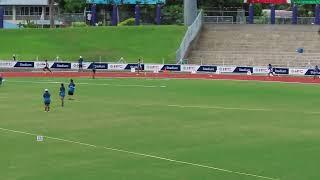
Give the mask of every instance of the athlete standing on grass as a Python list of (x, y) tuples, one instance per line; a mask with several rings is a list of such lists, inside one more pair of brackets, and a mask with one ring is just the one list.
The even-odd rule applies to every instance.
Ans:
[(61, 99), (61, 104), (62, 102), (61, 106), (64, 107), (64, 103), (65, 93), (65, 88), (63, 83), (61, 83), (61, 85), (59, 95)]
[(71, 79), (69, 85), (68, 84), (69, 91), (68, 89), (69, 100), (73, 100), (72, 97), (74, 94), (75, 89), (75, 85), (73, 79)]
[(51, 96), (48, 90), (49, 89), (45, 89), (45, 91), (43, 95), (44, 102), (45, 108), (45, 112), (49, 112), (50, 110)]

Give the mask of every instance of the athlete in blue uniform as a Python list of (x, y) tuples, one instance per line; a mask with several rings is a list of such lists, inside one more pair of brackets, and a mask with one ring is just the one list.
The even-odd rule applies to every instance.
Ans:
[(65, 93), (65, 88), (63, 83), (62, 82), (60, 89), (59, 95), (61, 99), (62, 105), (61, 103), (62, 107), (64, 107), (64, 103)]
[(48, 90), (49, 89), (45, 89), (45, 91), (43, 95), (45, 107), (45, 112), (49, 112), (50, 110), (51, 96)]
[(69, 98), (69, 100), (73, 100), (72, 99), (73, 94), (74, 96), (75, 86), (73, 79), (71, 79), (68, 87), (69, 88), (68, 92)]

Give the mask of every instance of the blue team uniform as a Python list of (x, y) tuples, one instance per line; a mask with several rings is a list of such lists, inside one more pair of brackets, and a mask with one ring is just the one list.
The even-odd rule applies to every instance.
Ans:
[(68, 94), (69, 95), (73, 95), (75, 90), (75, 84), (74, 83), (70, 83), (68, 87), (69, 87)]
[(60, 87), (60, 93), (59, 94), (61, 98), (64, 98), (65, 96), (65, 87)]
[(45, 92), (43, 95), (44, 100), (44, 104), (46, 105), (50, 105), (51, 101), (51, 96), (49, 92)]

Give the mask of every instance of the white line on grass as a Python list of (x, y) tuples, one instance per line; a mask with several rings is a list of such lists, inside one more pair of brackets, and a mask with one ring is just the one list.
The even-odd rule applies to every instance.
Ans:
[(274, 112), (284, 112), (288, 113), (293, 112), (297, 113), (314, 114), (320, 114), (320, 112), (312, 111), (294, 111), (278, 109), (274, 109), (260, 108), (246, 108), (230, 107), (212, 106), (202, 106), (184, 105), (167, 105), (168, 107), (185, 108), (190, 108), (207, 109), (213, 109), (230, 110), (248, 111), (257, 111)]
[[(182, 164), (193, 166), (221, 171), (227, 173), (236, 174), (240, 175), (253, 177), (262, 179), (277, 180), (281, 180), (278, 178), (276, 178), (264, 176), (248, 173), (220, 168), (215, 167), (206, 165), (188, 162), (184, 161), (176, 160), (158, 156), (147, 154), (129, 151), (126, 150), (109, 147), (99, 146), (91, 144), (75, 141), (64, 139), (54, 137), (46, 136), (42, 136), (46, 138), (69, 143), (77, 144), (90, 147), (104, 149), (108, 150), (113, 151), (141, 156), (156, 159)], [(0, 130), (10, 132), (21, 134), (23, 134), (33, 136), (37, 136), (40, 134), (37, 134), (21, 131), (3, 128), (0, 128)]]
[(194, 108), (211, 109), (215, 109), (232, 110), (237, 110), (254, 111), (273, 111), (272, 109), (268, 109), (254, 108), (242, 108), (228, 107), (212, 106), (193, 106), (177, 105), (167, 105), (170, 107), (187, 108)]
[[(147, 85), (127, 84), (105, 84), (107, 83), (102, 84), (94, 83), (82, 83), (80, 82), (75, 84), (85, 85), (89, 85), (104, 86), (122, 87), (134, 87), (151, 88), (165, 88), (168, 86), (159, 86), (151, 85)], [(54, 84), (67, 83), (65, 82), (49, 81), (19, 81), (11, 80), (8, 82), (19, 83), (25, 83), (42, 84)]]

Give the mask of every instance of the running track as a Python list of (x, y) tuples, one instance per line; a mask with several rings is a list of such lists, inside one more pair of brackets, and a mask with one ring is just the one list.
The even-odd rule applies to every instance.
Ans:
[[(250, 80), (261, 81), (287, 82), (298, 83), (305, 83), (320, 84), (320, 79), (313, 79), (313, 77), (308, 77), (280, 76), (269, 77), (265, 76), (259, 76), (251, 75), (253, 76), (241, 75), (237, 75), (219, 74), (221, 75), (213, 74), (208, 74), (174, 73), (169, 72), (163, 73), (144, 73), (137, 74), (139, 73), (121, 72), (98, 72), (95, 77), (106, 78), (163, 78), (186, 79), (210, 79), (233, 80), (242, 80), (246, 81)], [(51, 73), (47, 72), (48, 73), (42, 72), (3, 72), (1, 73), (4, 78), (19, 77), (63, 77), (67, 78), (72, 77), (74, 78), (79, 77), (85, 77), (89, 78), (92, 74), (89, 72), (55, 72)]]

